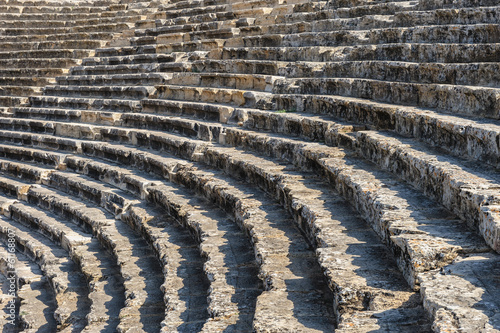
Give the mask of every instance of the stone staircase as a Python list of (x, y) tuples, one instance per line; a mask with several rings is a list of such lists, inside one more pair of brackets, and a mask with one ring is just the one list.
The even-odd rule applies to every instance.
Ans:
[[(347, 0), (307, 2), (302, 0), (76, 1), (0, 0), (0, 100), (0, 219), (2, 306), (8, 305), (9, 258), (15, 258), (18, 292), (15, 303), (16, 327), (9, 326), (7, 309), (1, 323), (5, 331), (122, 332), (491, 332), (500, 331), (500, 174), (499, 5), (495, 0), (459, 0), (381, 1)], [(15, 244), (15, 257), (9, 256), (10, 244)]]

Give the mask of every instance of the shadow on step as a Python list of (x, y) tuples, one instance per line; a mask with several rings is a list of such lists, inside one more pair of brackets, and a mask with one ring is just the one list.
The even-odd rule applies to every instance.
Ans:
[(239, 229), (236, 225), (224, 227), (225, 235), (222, 237), (228, 242), (221, 247), (223, 252), (229, 251), (233, 253), (235, 260), (237, 260), (236, 266), (225, 258), (226, 266), (235, 268), (226, 273), (226, 280), (229, 285), (234, 287), (235, 292), (230, 300), (237, 305), (238, 309), (238, 319), (236, 323), (227, 327), (225, 331), (229, 332), (238, 331), (252, 331), (252, 323), (255, 313), (257, 297), (261, 294), (263, 290), (262, 283), (258, 277), (258, 266), (256, 262), (250, 241)]
[[(123, 222), (116, 220), (117, 231), (124, 237), (128, 238), (132, 247), (131, 249), (115, 249), (118, 251), (130, 252), (128, 263), (119, 263), (122, 267), (122, 274), (130, 275), (132, 283), (130, 283), (128, 288), (134, 293), (125, 300), (126, 306), (129, 301), (134, 308), (137, 300), (143, 304), (137, 304), (140, 316), (140, 322), (142, 325), (142, 330), (149, 333), (157, 333), (160, 329), (161, 323), (165, 316), (165, 306), (161, 289), (164, 279), (158, 260), (154, 255), (152, 250), (143, 238), (137, 235), (126, 225)], [(135, 265), (139, 269), (135, 272)], [(125, 283), (128, 279), (125, 275)]]
[(185, 306), (184, 311), (177, 316), (180, 324), (177, 328), (178, 332), (194, 333), (200, 331), (205, 323), (208, 319), (208, 298), (209, 282), (203, 270), (203, 260), (199, 252), (198, 246), (195, 241), (186, 231), (181, 228), (173, 218), (167, 218), (155, 226), (160, 227), (164, 227), (164, 231), (168, 236), (168, 241), (175, 246), (179, 246), (177, 250), (180, 257), (171, 258), (174, 262), (169, 265), (177, 265), (176, 272), (167, 272), (166, 275), (173, 274), (182, 280), (182, 286), (176, 292), (178, 298)]

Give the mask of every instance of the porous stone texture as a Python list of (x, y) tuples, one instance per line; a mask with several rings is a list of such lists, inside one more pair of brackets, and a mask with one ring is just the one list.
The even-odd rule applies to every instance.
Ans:
[[(3, 310), (0, 323), (5, 332), (369, 332), (500, 332), (500, 73), (500, 4), (495, 0), (427, 0), (390, 2), (363, 0), (308, 1), (302, 0), (0, 0), (0, 243), (0, 304)], [(9, 292), (11, 271), (19, 282), (16, 296)], [(9, 304), (13, 304), (16, 325), (9, 324)]]

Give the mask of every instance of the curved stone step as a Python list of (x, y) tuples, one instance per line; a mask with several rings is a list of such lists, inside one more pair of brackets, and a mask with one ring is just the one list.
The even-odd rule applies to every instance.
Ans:
[(271, 109), (273, 108), (272, 93), (225, 88), (194, 87), (173, 85), (162, 85), (156, 86), (157, 90), (157, 97), (161, 99), (165, 99), (182, 100), (194, 102), (214, 103), (218, 103), (237, 106), (243, 106), (252, 108)]
[[(369, 131), (359, 134), (357, 141), (360, 153), (373, 160), (385, 164), (381, 165), (395, 173), (399, 173), (399, 169), (391, 169), (390, 165), (406, 165), (411, 171), (401, 174), (441, 202), (464, 219), (475, 221), (474, 225), (479, 228), (491, 246), (496, 249), (497, 240), (487, 235), (491, 234), (487, 225), (496, 220), (495, 211), (490, 209), (483, 210), (483, 206), (496, 205), (498, 200), (492, 196), (490, 189), (484, 187), (491, 182), (490, 188), (495, 189), (499, 180), (484, 176), (469, 168), (458, 174), (456, 168), (451, 175), (447, 170), (449, 163), (443, 163), (439, 165), (432, 161), (435, 155), (428, 153), (426, 157), (417, 151), (410, 154), (419, 160), (413, 161), (409, 157), (408, 148), (404, 149), (399, 148), (403, 152), (398, 155), (403, 156), (403, 160), (398, 160), (398, 164), (386, 164), (394, 162), (385, 158), (389, 151), (398, 151), (397, 146), (402, 147), (395, 137), (391, 141), (375, 135), (369, 141)], [(226, 129), (225, 141), (238, 144), (241, 136), (250, 135), (254, 138), (259, 137), (255, 133)], [(435, 170), (443, 170), (433, 178), (437, 179), (430, 186), (428, 176), (423, 183), (415, 183), (415, 181), (422, 182), (421, 177), (412, 175), (421, 175), (421, 166)], [(481, 188), (480, 192), (471, 195), (469, 188)], [(461, 187), (465, 179), (469, 179), (466, 192)], [(448, 173), (446, 185), (442, 185), (443, 177)], [(419, 147), (418, 143), (410, 142), (407, 146)], [(453, 164), (460, 166), (460, 161), (454, 159)], [(490, 199), (474, 199), (475, 196), (479, 198), (479, 196)], [(451, 196), (445, 193), (457, 193)], [(379, 143), (386, 141), (385, 146)], [(482, 212), (471, 214), (466, 212), (477, 212)], [(150, 136), (156, 134), (149, 132)], [(426, 149), (422, 145), (420, 149)], [(170, 136), (164, 135), (165, 139)], [(449, 199), (455, 197), (457, 199)]]
[(5, 51), (30, 51), (40, 49), (48, 50), (83, 49), (81, 50), (95, 49), (101, 47), (105, 45), (105, 41), (98, 40), (84, 39), (78, 39), (76, 40), (46, 41), (36, 42), (0, 42), (0, 47)]
[(337, 78), (341, 77), (348, 78), (363, 78), (379, 80), (418, 83), (426, 83), (483, 86), (484, 87), (497, 87), (499, 82), (496, 72), (498, 71), (498, 63), (468, 63), (464, 64), (456, 63), (424, 63), (393, 61), (375, 61), (368, 60), (364, 61), (344, 61), (320, 63), (321, 62), (311, 62), (289, 63), (287, 67), (281, 68), (280, 75), (293, 78), (296, 77), (312, 77)]
[[(109, 54), (100, 55), (97, 53), (95, 57), (88, 58), (82, 59), (82, 66), (104, 66), (127, 65), (142, 64), (140, 63), (148, 64), (172, 62), (176, 59), (173, 55), (168, 54), (146, 53), (140, 54), (141, 48), (137, 47), (133, 47), (130, 55), (107, 55)], [(114, 48), (112, 49), (103, 49), (107, 52), (111, 53)]]
[(287, 86), (284, 82), (284, 87), (274, 88), (275, 93), (293, 94), (324, 95), (333, 95), (372, 100), (376, 102), (415, 106), (421, 108), (428, 108), (452, 114), (470, 116), (474, 117), (500, 119), (500, 107), (497, 96), (500, 91), (496, 88), (482, 87), (461, 85), (395, 82), (371, 79), (345, 78), (301, 78), (299, 79), (291, 79)]
[(37, 77), (38, 78), (28, 77), (22, 77), (17, 76), (19, 77), (1, 77), (0, 80), (0, 84), (5, 87), (14, 86), (18, 85), (21, 86), (31, 86), (42, 87), (49, 84), (53, 84), (55, 83), (55, 79), (51, 78)]
[(154, 86), (142, 86), (138, 87), (134, 86), (82, 86), (84, 85), (76, 86), (67, 86), (58, 85), (54, 86), (46, 86), (44, 89), (44, 96), (57, 96), (64, 97), (64, 96), (81, 98), (82, 97), (91, 98), (95, 97), (100, 98), (111, 98), (124, 97), (130, 99), (141, 99), (145, 98), (156, 93)]
[(130, 24), (122, 23), (110, 23), (108, 24), (92, 24), (81, 26), (59, 27), (39, 27), (35, 28), (31, 27), (27, 28), (0, 28), (4, 36), (33, 35), (52, 35), (56, 34), (59, 35), (68, 33), (68, 34), (80, 32), (117, 32), (127, 30), (132, 27)]
[[(6, 307), (5, 312), (2, 317), (2, 322), (3, 332), (16, 332), (22, 328), (24, 332), (53, 332), (57, 330), (57, 324), (53, 314), (57, 309), (54, 299), (54, 293), (47, 278), (37, 264), (33, 263), (24, 254), (8, 251), (12, 247), (3, 246), (0, 250), (1, 256), (0, 269), (2, 276), (2, 289), (3, 293), (2, 302)], [(11, 320), (10, 313), (10, 304), (14, 304), (17, 310)], [(14, 303), (9, 302), (12, 298), (11, 294), (15, 294)], [(11, 288), (11, 282), (17, 283), (17, 287)]]
[(85, 279), (78, 270), (75, 264), (67, 257), (66, 252), (43, 237), (30, 233), (28, 229), (14, 221), (1, 217), (0, 220), (2, 242), (7, 243), (9, 238), (9, 232), (13, 235), (18, 251), (25, 254), (33, 260), (37, 262), (44, 274), (48, 279), (55, 292), (57, 307), (53, 315), (61, 329), (70, 326), (73, 330), (81, 331), (85, 325), (85, 316), (87, 312), (88, 302), (87, 296), (88, 292), (86, 286)]
[(9, 68), (27, 68), (31, 67), (40, 68), (46, 67), (51, 68), (61, 68), (68, 67), (79, 64), (78, 60), (71, 58), (57, 58), (53, 59), (33, 58), (23, 58), (15, 59), (12, 58), (8, 59), (0, 59), (0, 68), (4, 69)]
[(96, 239), (69, 224), (59, 221), (55, 217), (27, 204), (15, 203), (8, 208), (12, 219), (39, 231), (63, 247), (69, 254), (74, 262), (78, 264), (89, 285), (90, 310), (86, 317), (87, 321), (86, 331), (90, 332), (97, 330), (104, 332), (111, 332), (115, 330), (119, 322), (118, 318), (119, 312), (124, 304), (124, 297), (123, 282), (118, 268), (114, 262), (100, 247)]
[[(22, 14), (21, 15), (0, 13), (0, 16), (5, 20), (0, 23), (0, 28), (50, 28), (73, 27), (80, 27), (85, 26), (89, 27), (98, 25), (124, 23), (128, 22), (133, 23), (138, 20), (145, 16), (137, 15), (125, 16), (103, 17), (97, 16), (92, 14), (88, 15), (72, 15), (62, 14), (40, 15), (34, 14), (30, 15)], [(47, 18), (44, 20), (41, 18)]]
[(334, 46), (346, 46), (362, 44), (405, 43), (495, 43), (499, 42), (496, 24), (482, 24), (464, 25), (454, 24), (452, 25), (441, 25), (391, 28), (366, 30), (322, 32), (291, 34), (260, 35), (244, 37), (240, 40), (233, 40), (230, 46), (261, 47)]
[[(303, 324), (310, 328), (314, 327), (314, 319), (320, 319), (315, 316), (319, 313), (326, 314), (327, 308), (317, 308), (316, 312), (309, 312), (313, 309), (306, 310), (306, 306), (314, 306), (315, 310), (319, 300), (305, 299), (300, 296), (300, 290), (309, 290), (310, 286), (319, 282), (313, 283), (311, 279), (318, 279), (317, 273), (308, 272), (307, 274), (298, 267), (305, 264), (313, 266), (314, 256), (306, 255), (307, 244), (301, 244), (300, 238), (302, 237), (298, 231), (292, 231), (293, 227), (289, 225), (289, 221), (285, 219), (280, 222), (273, 220), (276, 225), (277, 230), (273, 231), (269, 221), (266, 222), (265, 215), (272, 211), (279, 215), (276, 211), (280, 211), (277, 205), (272, 205), (268, 208), (263, 208), (262, 214), (248, 215), (248, 222), (238, 222), (247, 230), (255, 223), (259, 223), (258, 229), (252, 229), (253, 238), (256, 249), (256, 253), (263, 266), (261, 266), (261, 278), (265, 280), (270, 291), (264, 294), (258, 298), (254, 323), (254, 327), (266, 327), (275, 316), (268, 313), (274, 309), (269, 309), (269, 298), (277, 297), (278, 304), (283, 307), (281, 316), (285, 316), (290, 319), (298, 330)], [(155, 186), (150, 189), (150, 194), (156, 202), (163, 203), (164, 207), (169, 207), (170, 213), (178, 209), (185, 214), (188, 209), (185, 203), (175, 203), (174, 198), (162, 194), (164, 186), (160, 187)], [(279, 246), (280, 242), (286, 240), (279, 236), (283, 232), (287, 235), (293, 235), (290, 251), (294, 253), (291, 271), (287, 268), (280, 268), (280, 259), (284, 250), (281, 246), (275, 249), (270, 248), (266, 249), (267, 246)], [(247, 189), (242, 193), (242, 197), (254, 196), (256, 198), (257, 192)], [(301, 316), (297, 313), (293, 314), (292, 309), (295, 305), (295, 308), (304, 306), (304, 312)], [(243, 201), (250, 207), (260, 206), (254, 199), (250, 200)], [(289, 285), (282, 279), (291, 279), (296, 281)], [(327, 317), (321, 320), (322, 325), (328, 325)], [(285, 297), (292, 297), (292, 303), (288, 304)], [(275, 325), (287, 325), (287, 321), (281, 321)], [(195, 218), (187, 214), (188, 222), (190, 218)], [(266, 239), (269, 239), (270, 244), (266, 246), (267, 242)], [(289, 265), (288, 260), (292, 260), (292, 257), (285, 261)], [(286, 296), (291, 291), (292, 295)], [(272, 242), (275, 237), (279, 237)], [(262, 239), (257, 242), (257, 238)], [(271, 245), (276, 241), (276, 245)], [(288, 325), (293, 325), (289, 321)], [(292, 319), (298, 315), (298, 318)], [(246, 191), (247, 195), (243, 195)], [(294, 260), (297, 264), (293, 264)]]
[[(78, 49), (64, 49), (54, 50), (51, 49), (47, 50), (34, 50), (20, 51), (16, 52), (15, 57), (12, 56), (12, 52), (0, 52), (0, 59), (11, 59), (13, 58), (18, 59), (22, 59), (26, 58), (30, 59), (34, 59), (53, 58), (51, 59), (60, 58), (81, 58), (89, 56), (91, 52), (86, 50)], [(46, 66), (40, 66), (43, 67), (48, 67)]]
[[(177, 227), (170, 217), (150, 206), (140, 203), (136, 201), (122, 204), (121, 219), (134, 229), (139, 231), (152, 247), (163, 266), (165, 280), (162, 286), (166, 306), (164, 323), (162, 330), (180, 329), (195, 330), (202, 327), (207, 319), (206, 301), (208, 285), (203, 276), (202, 268), (203, 264), (195, 244), (190, 238), (189, 234)], [(88, 198), (89, 186), (93, 186), (93, 191), (90, 199), (115, 213), (117, 201), (126, 202), (128, 195), (113, 188), (67, 172), (63, 173), (48, 169), (42, 169), (32, 165), (26, 165), (6, 160), (1, 161), (2, 170), (10, 175), (37, 183), (48, 184), (73, 194)], [(109, 278), (103, 279), (94, 263), (100, 259), (101, 267), (111, 267), (99, 252), (94, 239), (92, 244), (72, 244), (66, 240), (75, 231), (67, 230), (69, 226), (52, 221), (47, 233), (58, 230), (59, 236), (53, 234), (53, 238), (64, 237), (60, 242), (68, 247), (74, 259), (78, 261), (92, 286), (91, 299), (95, 298), (97, 302), (92, 309), (102, 311), (103, 305), (99, 303), (107, 293), (114, 292), (101, 281), (114, 282)], [(144, 179), (121, 168), (74, 156), (67, 164), (73, 167), (78, 166), (77, 171), (95, 178), (100, 178), (129, 191), (135, 189), (140, 190), (137, 194), (141, 196), (146, 187), (159, 181)], [(112, 303), (123, 302), (123, 297), (114, 295)], [(107, 303), (103, 303), (112, 310), (119, 311), (120, 307)], [(93, 316), (100, 315), (96, 323), (102, 322), (106, 319), (97, 312)], [(22, 215), (30, 212), (25, 206), (23, 211), (16, 210)], [(113, 323), (107, 323), (106, 329), (113, 330)], [(125, 183), (116, 183), (119, 179)], [(59, 233), (61, 229), (66, 231)], [(92, 256), (96, 257), (93, 261)]]
[[(14, 322), (10, 316), (10, 312), (12, 308), (13, 312), (13, 319), (16, 315), (16, 311), (19, 312), (19, 304), (16, 304), (16, 300), (9, 294), (10, 286), (10, 282), (2, 273), (0, 276), (0, 282), (1, 286), (0, 291), (1, 306), (0, 322), (0, 326), (3, 332), (10, 333), (14, 333), (19, 331), (19, 323), (14, 320)], [(49, 320), (55, 320), (51, 316)], [(10, 303), (11, 299), (14, 303)], [(43, 306), (39, 307), (43, 309)], [(9, 305), (13, 304), (15, 305)]]
[(0, 36), (0, 43), (9, 42), (38, 42), (49, 41), (72, 40), (76, 40), (80, 39), (85, 40), (109, 40), (113, 38), (114, 33), (104, 32), (90, 32), (88, 33), (82, 32), (78, 33), (53, 34), (49, 35), (28, 35), (6, 36)]
[(124, 65), (108, 65), (86, 66), (75, 66), (70, 69), (70, 75), (112, 75), (116, 74), (121, 75), (126, 75), (132, 73), (146, 73), (157, 72), (160, 66), (159, 64), (153, 63), (146, 63), (148, 64)]
[(118, 100), (112, 99), (92, 98), (70, 97), (47, 96), (33, 96), (28, 99), (32, 107), (56, 107), (63, 108), (86, 109), (117, 110), (124, 112), (129, 111), (136, 111), (140, 110), (140, 101), (134, 100), (126, 100), (122, 99)]
[[(472, 250), (472, 253), (476, 251), (486, 251), (488, 247), (481, 246), (481, 242), (476, 240), (474, 240), (473, 234), (469, 232), (469, 233), (465, 231), (459, 229), (463, 229), (463, 225), (460, 224), (462, 223), (455, 224), (457, 223), (451, 224), (445, 220), (440, 221), (444, 222), (446, 226), (447, 224), (449, 225), (444, 228), (450, 230), (452, 230), (449, 228), (458, 228), (456, 234), (455, 239), (460, 241), (463, 245), (462, 246), (462, 250), (458, 250), (461, 251), (466, 250), (466, 252)], [(397, 242), (394, 244), (400, 244), (396, 246), (407, 246), (402, 244), (406, 243), (405, 242), (404, 238), (408, 238), (408, 246), (411, 246), (410, 245), (416, 249), (415, 246), (419, 245), (416, 243), (413, 244), (412, 237), (404, 236), (405, 234), (403, 233), (396, 237), (393, 237), (393, 241)], [(410, 194), (412, 195), (405, 196), (405, 200), (409, 200), (408, 202), (413, 206), (407, 206), (410, 207), (418, 207), (422, 204), (419, 202), (411, 204), (412, 200), (415, 200), (415, 198), (419, 198), (416, 200), (423, 200), (423, 198), (418, 196), (419, 195)], [(441, 229), (443, 228), (438, 226), (440, 225), (435, 223), (441, 220), (437, 219), (439, 220), (435, 222), (431, 222), (431, 224), (422, 224), (422, 222), (417, 222), (420, 223), (415, 226), (418, 226), (419, 224), (426, 225), (425, 229), (430, 227), (430, 226), (434, 225), (439, 228), (435, 229), (438, 233), (438, 234), (443, 231), (438, 231), (440, 227)], [(365, 172), (364, 169), (369, 169), (368, 165), (364, 164), (363, 166), (360, 166), (357, 172)], [(416, 272), (409, 275), (407, 275), (407, 277), (410, 281), (414, 280), (416, 275), (414, 274), (418, 271), (414, 271)], [(448, 249), (453, 250), (449, 253), (455, 253), (451, 258), (456, 257), (457, 252), (452, 248), (457, 245), (454, 245), (450, 248)], [(468, 243), (469, 241), (462, 237), (466, 234), (469, 234), (469, 236), (471, 243)], [(429, 210), (430, 214), (435, 214), (436, 210), (439, 211), (439, 207), (435, 208), (437, 209), (431, 210), (433, 209)], [(377, 216), (381, 213), (377, 213), (371, 214), (373, 213), (366, 214), (369, 214), (364, 216)], [(379, 200), (387, 200), (382, 198), (384, 197), (382, 196), (378, 196)], [(395, 200), (391, 198), (389, 199), (393, 202), (397, 202), (398, 199)], [(403, 271), (407, 272), (407, 268), (402, 267)], [(406, 208), (405, 208), (400, 212), (404, 213)], [(370, 179), (370, 177), (368, 177), (364, 176), (365, 179)], [(408, 187), (407, 189), (406, 187), (405, 191), (409, 191)], [(402, 228), (404, 226), (398, 226), (398, 228)], [(407, 253), (405, 249), (402, 253)], [(399, 192), (404, 193), (400, 191), (402, 190), (397, 190), (399, 194)], [(446, 243), (441, 242), (442, 246)], [(445, 256), (441, 258), (445, 259), (447, 257)], [(115, 153), (120, 150), (116, 149)], [(447, 237), (448, 237), (452, 236), (451, 235), (450, 233)], [(362, 206), (367, 208), (370, 206)], [(409, 267), (411, 272), (411, 264)], [(387, 192), (389, 193), (383, 195), (387, 195), (391, 192)], [(368, 220), (372, 220), (369, 217)], [(396, 225), (391, 226), (394, 228), (395, 226)], [(399, 239), (399, 238), (401, 238), (401, 243)], [(448, 263), (449, 263), (448, 259), (446, 259)], [(431, 268), (433, 267), (431, 266), (427, 266)], [(415, 276), (412, 279), (411, 276)], [(427, 235), (423, 238), (428, 237)], [(415, 263), (420, 261), (417, 260)], [(423, 268), (419, 268), (418, 270), (422, 269)], [(444, 264), (446, 265), (446, 260)], [(438, 264), (438, 268), (439, 266), (441, 264)], [(393, 229), (394, 231), (397, 229)], [(384, 181), (387, 182), (387, 180)], [(469, 248), (469, 250), (466, 249)], [(325, 162), (327, 161), (326, 159)], [(372, 186), (374, 185), (369, 185)], [(371, 200), (373, 199), (368, 199)]]
[(78, 75), (60, 76), (56, 78), (58, 85), (68, 86), (69, 85), (84, 85), (91, 86), (89, 85), (102, 86), (122, 86), (139, 85), (144, 86), (162, 84), (166, 83), (166, 81), (170, 79), (171, 75), (162, 73), (131, 73), (129, 74), (94, 75)]
[[(393, 130), (401, 135), (412, 136), (436, 146), (445, 148), (454, 155), (480, 159), (493, 165), (497, 164), (497, 152), (495, 140), (498, 130), (498, 122), (493, 119), (486, 120), (462, 117), (446, 114), (430, 109), (396, 105), (349, 97), (339, 96), (291, 95), (280, 95), (275, 97), (277, 109), (290, 110), (297, 112), (305, 111), (320, 114), (327, 114), (340, 119), (373, 126), (382, 130), (386, 129)], [(453, 132), (453, 139), (449, 136)]]
[[(184, 193), (178, 189), (158, 184), (157, 180), (149, 180), (140, 187), (151, 187), (155, 194), (167, 199), (168, 203), (151, 199), (152, 201), (168, 208), (171, 214), (178, 217), (180, 222), (194, 233), (199, 240), (202, 256), (207, 259), (204, 265), (205, 274), (209, 277), (211, 291), (209, 295), (208, 313), (211, 319), (202, 327), (207, 332), (224, 329), (230, 326), (243, 331), (251, 329), (251, 320), (253, 316), (251, 302), (262, 291), (258, 289), (257, 269), (253, 263), (250, 243), (244, 240), (245, 237), (232, 221), (226, 215), (211, 208), (201, 201), (197, 202), (190, 193)], [(130, 215), (137, 215), (135, 207), (137, 203), (127, 200), (126, 194), (122, 194), (111, 187), (100, 185), (87, 178), (59, 172), (55, 172), (50, 175), (49, 185), (70, 192), (69, 188), (81, 188), (79, 195), (89, 197), (81, 192), (86, 188), (92, 188), (94, 192), (93, 198), (100, 192), (100, 205), (115, 214)], [(107, 166), (101, 163), (96, 166), (91, 161), (83, 168), (99, 168), (100, 172), (106, 174), (113, 173), (115, 179), (123, 177), (120, 168)], [(121, 211), (110, 207), (119, 201), (123, 202)], [(71, 163), (78, 163), (81, 168), (83, 163), (74, 157)], [(183, 216), (187, 210), (191, 212), (189, 216)], [(133, 174), (128, 173), (127, 177), (134, 178)], [(150, 212), (146, 217), (153, 218)], [(145, 230), (148, 234), (155, 231)], [(160, 258), (165, 255), (159, 252)], [(79, 191), (71, 190), (73, 194)], [(103, 178), (109, 178), (101, 174)], [(131, 208), (135, 210), (130, 213)]]
[(385, 60), (399, 61), (457, 63), (478, 62), (497, 62), (496, 55), (500, 47), (500, 43), (480, 44), (476, 43), (397, 43), (380, 43), (373, 45), (339, 46), (329, 46), (289, 47), (225, 47), (220, 50), (220, 58), (227, 59), (237, 58), (251, 60), (294, 61), (303, 60), (319, 62), (340, 61)]
[[(304, 276), (302, 280), (297, 278), (306, 272), (300, 272), (299, 267), (302, 267), (300, 263), (301, 261), (310, 262), (310, 263), (306, 265), (311, 265), (314, 261), (314, 255), (307, 255), (304, 257), (300, 254), (308, 248), (308, 244), (300, 245), (300, 238), (302, 237), (298, 231), (292, 232), (293, 228), (289, 231), (285, 231), (292, 226), (288, 226), (290, 222), (285, 219), (279, 225), (279, 229), (284, 231), (280, 232), (285, 232), (289, 235), (294, 235), (292, 244), (295, 250), (290, 250), (298, 256), (294, 261), (296, 261), (298, 266), (292, 271), (288, 271), (288, 269), (282, 268), (283, 269), (278, 269), (279, 275), (284, 274), (284, 276), (280, 278), (277, 276), (273, 278), (274, 272), (273, 274), (274, 265), (278, 265), (275, 267), (279, 267), (279, 263), (280, 256), (283, 256), (283, 254), (277, 255), (281, 252), (275, 252), (278, 250), (271, 250), (271, 248), (268, 250), (265, 249), (265, 244), (266, 242), (262, 243), (258, 243), (263, 245), (264, 247), (257, 252), (261, 254), (259, 256), (264, 263), (268, 263), (263, 267), (267, 267), (263, 274), (263, 279), (265, 276), (269, 287), (274, 286), (279, 289), (277, 290), (279, 291), (273, 292), (262, 299), (262, 304), (258, 311), (260, 320), (260, 322), (255, 323), (256, 327), (259, 327), (259, 325), (268, 325), (272, 317), (269, 317), (268, 310), (267, 311), (268, 304), (267, 306), (268, 301), (265, 300), (271, 297), (275, 297), (271, 295), (282, 297), (282, 301), (279, 302), (285, 302), (283, 305), (286, 303), (285, 300), (288, 294), (286, 291), (286, 288), (293, 288), (289, 291), (293, 293), (293, 294), (289, 296), (293, 298), (292, 304), (286, 305), (289, 311), (286, 317), (292, 318), (294, 317), (293, 313), (289, 307), (294, 303), (296, 308), (300, 304), (298, 303), (305, 302), (305, 306), (311, 306), (316, 303), (311, 298), (308, 302), (300, 296), (300, 292), (301, 288), (305, 288), (309, 289), (311, 285), (316, 285), (318, 282), (312, 283), (311, 279), (314, 277), (315, 281), (318, 278), (317, 275), (311, 275), (310, 276), (311, 272)], [(298, 319), (300, 321), (296, 323), (297, 327), (304, 325), (308, 326), (314, 324), (309, 320), (314, 320), (311, 318), (307, 319), (307, 317), (314, 316), (318, 315), (308, 311), (302, 315), (306, 316), (300, 320), (301, 314)], [(286, 285), (284, 280), (281, 280), (287, 277), (286, 276), (290, 277), (293, 276), (297, 276), (293, 279), (298, 279), (295, 286), (295, 282), (289, 287), (285, 287)], [(262, 234), (259, 233), (261, 239), (267, 239), (271, 234), (266, 235), (266, 230), (271, 233), (272, 229), (266, 228), (268, 229), (264, 229)], [(195, 214), (193, 217), (188, 217), (188, 221), (193, 221), (188, 223), (194, 224), (200, 222), (195, 222), (196, 220)], [(157, 197), (160, 193), (164, 193), (164, 191), (160, 191), (158, 187), (153, 187), (152, 190), (159, 194), (155, 194)], [(281, 209), (275, 205), (268, 209), (270, 209), (275, 211)], [(266, 253), (275, 253), (268, 258)], [(160, 198), (164, 198), (161, 200), (165, 200), (165, 195), (161, 195)], [(286, 323), (282, 321), (281, 325), (286, 325)], [(252, 203), (251, 199), (247, 204), (248, 205)], [(328, 307), (323, 310), (319, 313), (323, 313)], [(176, 204), (172, 207), (178, 206), (180, 204)], [(267, 274), (266, 272), (268, 268), (270, 270)], [(170, 206), (171, 208), (173, 203), (169, 203)], [(166, 198), (171, 198), (167, 194)], [(181, 204), (180, 208), (181, 207), (186, 206)], [(250, 223), (258, 223), (256, 222), (247, 222)], [(185, 209), (181, 209), (181, 211), (185, 211)], [(257, 235), (253, 238), (256, 239)], [(249, 189), (245, 190), (249, 192)], [(324, 324), (328, 324), (325, 321)], [(319, 325), (317, 323), (313, 325)], [(264, 218), (262, 216), (260, 219)], [(266, 226), (264, 224), (262, 227)], [(295, 294), (294, 292), (299, 292)], [(278, 240), (278, 244), (280, 243)], [(217, 270), (213, 271), (216, 272)], [(175, 191), (178, 192), (178, 190)], [(169, 209), (172, 210), (172, 208)], [(282, 215), (284, 214), (280, 213)], [(255, 195), (257, 194), (252, 194)], [(266, 222), (269, 223), (271, 222)], [(279, 236), (282, 237), (284, 236)], [(295, 259), (295, 254), (294, 257)], [(304, 310), (305, 312), (305, 307)]]
[[(158, 330), (165, 311), (161, 295), (157, 293), (163, 281), (157, 260), (152, 253), (148, 245), (127, 226), (122, 223), (117, 223), (111, 216), (95, 206), (72, 199), (53, 190), (39, 187), (30, 189), (28, 193), (28, 202), (49, 210), (56, 214), (65, 216), (94, 234), (104, 246), (112, 252), (124, 280), (125, 296), (125, 307), (121, 309), (119, 315), (120, 321), (117, 328), (118, 332), (126, 332), (136, 327), (141, 328), (146, 331), (153, 331)], [(144, 271), (148, 271), (150, 273), (145, 276)]]

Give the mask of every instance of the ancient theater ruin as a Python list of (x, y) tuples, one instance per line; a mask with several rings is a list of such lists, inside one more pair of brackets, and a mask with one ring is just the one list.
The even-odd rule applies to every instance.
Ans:
[(439, 332), (488, 333), (500, 330), (500, 0), (0, 0), (0, 287), (0, 326), (4, 332), (183, 332), (187, 333), (316, 332)]

